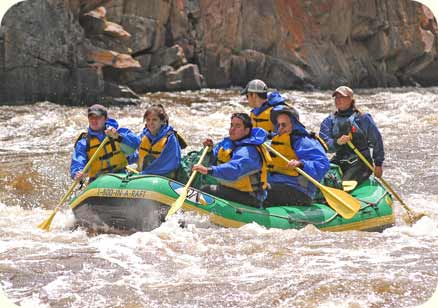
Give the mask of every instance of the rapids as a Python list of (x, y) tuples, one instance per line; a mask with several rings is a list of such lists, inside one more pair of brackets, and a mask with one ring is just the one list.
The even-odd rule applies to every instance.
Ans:
[[(66, 206), (56, 215), (50, 232), (41, 231), (35, 226), (48, 217), (71, 183), (69, 176), (70, 157), (75, 139), (87, 125), (86, 108), (61, 106), (46, 102), (20, 106), (0, 106), (0, 286), (11, 300), (24, 307), (316, 307), (412, 307), (423, 303), (432, 296), (438, 282), (438, 129), (438, 88), (358, 89), (356, 97), (359, 108), (372, 114), (384, 137), (385, 150), (384, 177), (415, 212), (426, 211), (430, 214), (409, 228), (402, 219), (404, 208), (396, 201), (397, 225), (380, 233), (352, 232), (332, 233), (319, 231), (312, 226), (299, 230), (268, 230), (252, 223), (236, 230), (221, 228), (209, 223), (208, 218), (185, 213), (186, 229), (179, 228), (177, 215), (154, 231), (129, 235), (87, 234), (86, 230), (72, 228), (75, 219)], [(249, 110), (237, 90), (203, 90), (198, 92), (156, 93), (144, 96), (148, 103), (140, 106), (110, 107), (110, 115), (118, 120), (120, 125), (140, 133), (144, 111), (149, 103), (162, 103), (170, 116), (170, 124), (186, 137), (190, 147), (184, 152), (200, 148), (202, 140), (208, 136), (218, 140), (227, 134), (230, 113)], [(311, 130), (318, 131), (320, 122), (335, 107), (330, 92), (305, 92), (289, 91), (284, 93), (299, 110), (302, 122)]]

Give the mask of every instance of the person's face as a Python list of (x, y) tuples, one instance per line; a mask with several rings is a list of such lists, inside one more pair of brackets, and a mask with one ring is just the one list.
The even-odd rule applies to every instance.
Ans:
[(163, 124), (158, 115), (158, 114), (152, 112), (148, 114), (145, 119), (146, 121), (146, 126), (152, 134), (152, 135), (156, 135), (160, 129), (162, 124)]
[(230, 138), (233, 141), (239, 140), (248, 135), (250, 131), (250, 128), (245, 128), (242, 120), (236, 117), (234, 117), (231, 121), (229, 132)]
[(338, 111), (344, 111), (350, 108), (352, 103), (352, 99), (348, 96), (343, 96), (339, 93), (335, 93), (335, 105)]
[(258, 107), (256, 103), (257, 103), (256, 99), (257, 95), (254, 93), (250, 93), (250, 92), (246, 94), (246, 95), (248, 102), (249, 107), (254, 108)]
[(89, 126), (92, 131), (102, 131), (104, 128), (106, 120), (106, 117), (104, 116), (97, 116), (92, 114), (88, 116)]
[(292, 132), (293, 126), (292, 122), (289, 116), (285, 114), (281, 114), (277, 117), (278, 133), (281, 135), (285, 134), (289, 134)]

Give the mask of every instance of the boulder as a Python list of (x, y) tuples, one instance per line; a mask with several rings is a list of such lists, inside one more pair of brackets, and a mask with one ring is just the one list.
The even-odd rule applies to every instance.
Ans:
[(151, 60), (151, 67), (167, 66), (171, 66), (174, 68), (178, 68), (187, 63), (187, 60), (185, 56), (184, 51), (178, 44), (168, 48), (162, 48), (153, 54)]

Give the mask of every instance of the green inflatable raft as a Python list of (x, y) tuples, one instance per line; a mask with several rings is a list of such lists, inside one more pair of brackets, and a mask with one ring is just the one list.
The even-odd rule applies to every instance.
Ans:
[[(393, 202), (390, 194), (372, 177), (348, 193), (360, 201), (361, 208), (356, 215), (349, 219), (343, 218), (328, 205), (320, 193), (315, 199), (315, 203), (310, 206), (278, 206), (261, 209), (222, 199), (202, 192), (198, 188), (207, 183), (214, 183), (215, 180), (207, 176), (198, 176), (189, 191), (187, 197), (182, 207), (184, 211), (194, 211), (203, 215), (208, 215), (213, 223), (226, 227), (239, 227), (245, 224), (254, 222), (268, 228), (291, 229), (300, 229), (310, 224), (322, 230), (335, 231), (355, 230), (380, 231), (393, 225), (395, 220), (392, 206)], [(182, 165), (176, 176), (177, 180), (154, 175), (116, 174), (107, 174), (99, 177), (89, 185), (72, 200), (70, 204), (78, 224), (88, 228), (106, 230), (111, 229), (133, 231), (149, 231), (158, 227), (163, 222), (169, 208), (182, 192), (193, 162), (197, 161), (198, 152), (192, 152), (183, 159)], [(323, 181), (323, 185), (339, 188), (342, 184), (339, 166), (333, 165)]]

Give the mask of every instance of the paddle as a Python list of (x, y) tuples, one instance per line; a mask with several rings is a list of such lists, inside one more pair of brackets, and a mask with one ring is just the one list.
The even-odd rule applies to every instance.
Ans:
[(356, 187), (358, 183), (357, 182), (352, 180), (353, 181), (344, 181), (342, 182), (343, 190), (348, 192), (354, 190)]
[[(191, 184), (195, 178), (197, 174), (197, 171), (193, 171), (188, 181), (184, 187), (178, 198), (171, 206), (167, 214), (165, 219), (167, 220), (170, 216), (177, 212), (182, 206), (183, 205), (188, 193), (188, 190)], [(209, 147), (205, 147), (199, 160), (197, 164), (202, 164), (203, 161), (208, 151)]]
[[(50, 216), (44, 221), (37, 226), (39, 228), (46, 231), (49, 231), (53, 219), (67, 198), (69, 197), (80, 180), (79, 179), (74, 181), (67, 192), (61, 199), (56, 207)], [(86, 165), (81, 172), (86, 173), (90, 167), (93, 162), (97, 159), (100, 152), (108, 141), (109, 137), (107, 136), (101, 143)]]
[[(303, 176), (313, 184), (320, 189), (329, 206), (333, 209), (340, 215), (344, 218), (349, 219), (353, 217), (357, 213), (361, 207), (360, 202), (356, 199), (347, 193), (341, 190), (325, 186), (320, 183), (314, 179), (300, 168), (296, 167), (295, 170)], [(265, 143), (264, 146), (276, 155), (285, 161), (290, 162), (287, 158), (277, 151)]]
[[(411, 225), (420, 219), (424, 216), (426, 216), (426, 213), (416, 213), (411, 209), (407, 206), (401, 198), (383, 178), (380, 178), (376, 177), (376, 179), (380, 180), (381, 184), (402, 204), (403, 208), (407, 211), (407, 216), (409, 217), (404, 217), (405, 222)], [(375, 173), (375, 169), (356, 147), (354, 145), (351, 141), (348, 141), (347, 144), (372, 172)]]
[(126, 166), (125, 169), (132, 173), (137, 174), (141, 173), (137, 170), (128, 166)]

